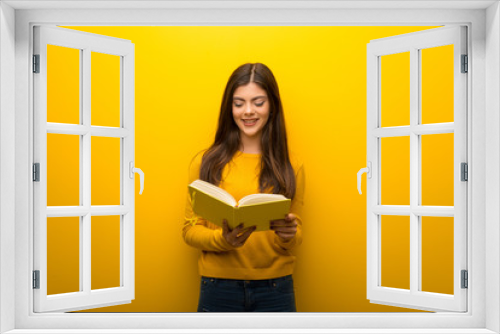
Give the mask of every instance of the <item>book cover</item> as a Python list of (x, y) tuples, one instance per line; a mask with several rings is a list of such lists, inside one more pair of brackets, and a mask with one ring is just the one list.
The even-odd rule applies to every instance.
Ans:
[[(270, 229), (270, 220), (284, 219), (289, 212), (291, 204), (291, 200), (284, 197), (278, 198), (274, 201), (267, 199), (263, 202), (250, 204), (239, 206), (233, 206), (218, 198), (215, 195), (207, 193), (190, 185), (188, 187), (191, 198), (192, 207), (195, 214), (217, 225), (222, 227), (222, 223), (223, 219), (227, 219), (229, 228), (233, 229), (243, 222), (245, 228), (253, 226), (257, 226), (256, 231), (265, 231)], [(268, 196), (267, 193), (262, 195)]]

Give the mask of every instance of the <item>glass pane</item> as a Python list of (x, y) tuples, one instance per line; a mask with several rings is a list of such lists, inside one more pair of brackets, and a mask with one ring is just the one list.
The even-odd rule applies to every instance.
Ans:
[(91, 112), (91, 125), (98, 126), (103, 126), (120, 127), (120, 111), (121, 69), (121, 56), (105, 54), (96, 52), (91, 52)]
[(80, 136), (76, 135), (54, 134), (47, 134), (47, 206), (80, 206)]
[(454, 133), (447, 134), (423, 135), (421, 137), (422, 189), (422, 205), (450, 206), (454, 205), (454, 148)]
[(410, 216), (381, 216), (381, 285), (385, 287), (390, 287), (410, 290)]
[(448, 122), (454, 122), (454, 76), (453, 67), (454, 63), (453, 59), (454, 45), (448, 45), (433, 48), (423, 49), (420, 51), (421, 59), (421, 124)]
[(99, 137), (93, 136), (91, 139), (91, 190), (92, 194), (91, 205), (120, 205), (121, 201), (120, 194), (120, 156), (120, 144), (121, 138)]
[(381, 56), (381, 80), (381, 127), (402, 126), (408, 126), (410, 123), (410, 52), (401, 53)]
[(92, 216), (91, 235), (91, 276), (91, 289), (100, 289), (120, 286), (120, 220), (121, 216)]
[(422, 266), (422, 291), (449, 294), (454, 294), (453, 287), (454, 251), (454, 217), (421, 217)]
[(80, 217), (51, 217), (47, 219), (47, 293), (48, 295), (80, 291), (80, 283), (79, 279), (80, 269)]
[(410, 143), (409, 136), (403, 137), (391, 137), (381, 138), (381, 205), (410, 205)]
[(52, 45), (47, 45), (47, 122), (78, 124), (80, 123), (80, 50), (64, 47)]

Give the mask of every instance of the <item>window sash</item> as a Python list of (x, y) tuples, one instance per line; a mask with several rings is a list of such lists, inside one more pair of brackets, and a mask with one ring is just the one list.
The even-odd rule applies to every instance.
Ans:
[[(61, 28), (38, 26), (34, 28), (35, 37), (34, 52), (40, 55), (40, 72), (34, 75), (35, 110), (34, 117), (34, 161), (40, 163), (40, 182), (34, 183), (34, 270), (40, 270), (40, 289), (33, 289), (35, 312), (66, 311), (79, 310), (130, 302), (134, 297), (134, 180), (129, 177), (130, 162), (134, 160), (134, 114), (133, 101), (134, 91), (133, 70), (134, 45), (129, 41)], [(56, 45), (80, 50), (80, 124), (47, 123), (47, 45)], [(75, 217), (79, 217), (79, 269), (79, 292), (47, 295), (47, 217)], [(47, 207), (47, 137), (48, 133), (79, 135), (80, 175), (80, 206)], [(120, 56), (121, 79), (120, 114), (121, 128), (92, 126), (90, 98), (91, 86), (91, 52), (98, 52)], [(92, 290), (91, 285), (91, 216), (120, 215), (120, 287)], [(91, 206), (91, 142), (92, 136), (120, 138), (120, 205)]]
[[(433, 29), (371, 41), (367, 48), (368, 65), (367, 72), (367, 159), (372, 167), (372, 178), (367, 180), (367, 297), (371, 302), (434, 311), (466, 311), (467, 289), (461, 289), (461, 270), (467, 270), (467, 243), (466, 236), (467, 182), (460, 182), (460, 163), (467, 162), (466, 129), (466, 82), (467, 76), (460, 73), (461, 54), (466, 54), (465, 41), (466, 27), (454, 26)], [(420, 50), (454, 44), (453, 62), (454, 74), (454, 123), (419, 125), (421, 86)], [(433, 215), (454, 217), (454, 253), (453, 279), (454, 295), (449, 295), (419, 291), (422, 281), (420, 226), (422, 213), (428, 216)], [(421, 189), (421, 146), (420, 135), (429, 134), (454, 133), (454, 159), (453, 163), (454, 181), (454, 207), (433, 207), (419, 205), (419, 196)], [(410, 290), (385, 287), (381, 285), (381, 226), (382, 222), (380, 212), (396, 215), (408, 214), (410, 221)], [(381, 56), (395, 53), (410, 52), (410, 126), (382, 128), (381, 117)], [(381, 205), (381, 138), (396, 135), (408, 136), (410, 141), (410, 206)], [(379, 213), (372, 212), (376, 208)]]

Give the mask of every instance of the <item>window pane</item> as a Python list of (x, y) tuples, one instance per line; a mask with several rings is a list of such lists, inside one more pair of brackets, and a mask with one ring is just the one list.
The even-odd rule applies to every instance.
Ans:
[(385, 287), (390, 287), (410, 290), (410, 216), (381, 216), (381, 285)]
[(421, 59), (421, 120), (422, 124), (449, 122), (454, 122), (454, 82), (453, 61), (454, 45), (447, 45), (433, 48), (423, 49), (420, 51)]
[(422, 263), (422, 291), (449, 294), (453, 294), (454, 245), (454, 217), (421, 217)]
[(47, 122), (78, 124), (80, 123), (80, 49), (75, 49), (52, 45), (47, 45)]
[(120, 150), (121, 138), (98, 137), (94, 136), (91, 139), (91, 190), (92, 194), (91, 205), (120, 205), (121, 201), (120, 194), (121, 189), (120, 160), (121, 155)]
[(79, 279), (80, 269), (80, 217), (51, 217), (47, 219), (47, 293), (48, 295), (80, 291), (80, 283)]
[(120, 102), (121, 84), (121, 56), (105, 54), (91, 51), (91, 124), (95, 126), (103, 126), (120, 127), (120, 110), (121, 106)]
[(454, 133), (447, 134), (422, 135), (421, 140), (422, 188), (422, 205), (450, 206), (454, 206)]
[(47, 206), (80, 206), (80, 136), (75, 135), (53, 134), (48, 133), (47, 136)]
[(381, 127), (402, 126), (408, 126), (410, 123), (410, 52), (401, 53), (381, 56), (381, 107)]
[(120, 220), (121, 216), (92, 216), (91, 235), (91, 274), (91, 290), (100, 289), (120, 286)]
[(403, 137), (391, 137), (381, 138), (381, 205), (410, 205), (410, 145), (409, 136)]

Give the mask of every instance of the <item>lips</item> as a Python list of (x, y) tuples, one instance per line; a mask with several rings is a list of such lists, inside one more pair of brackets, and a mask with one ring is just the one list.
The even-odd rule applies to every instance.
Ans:
[(242, 120), (245, 126), (246, 125), (255, 125), (258, 120), (259, 119), (242, 119)]

